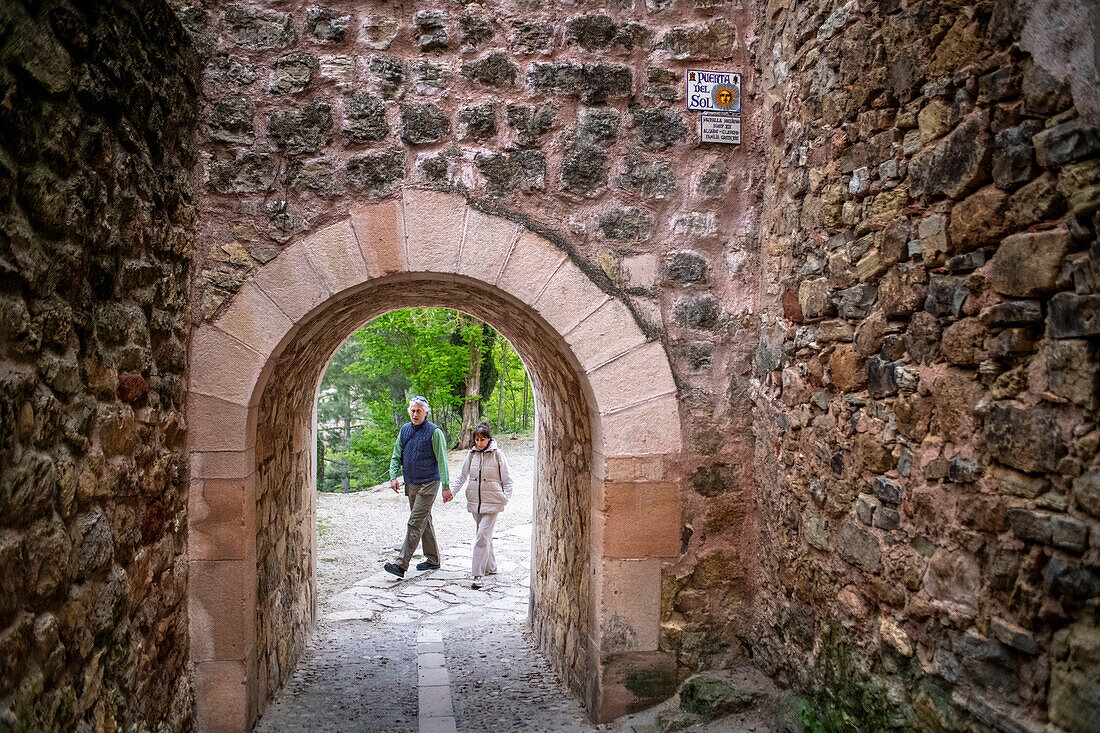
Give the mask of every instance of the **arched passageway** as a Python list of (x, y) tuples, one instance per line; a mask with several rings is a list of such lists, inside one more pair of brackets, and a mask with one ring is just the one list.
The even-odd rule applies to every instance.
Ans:
[(490, 322), (514, 344), (528, 365), (536, 391), (539, 434), (531, 604), (532, 623), (544, 652), (596, 719), (608, 719), (650, 699), (639, 690), (673, 689), (676, 671), (671, 657), (658, 650), (662, 558), (674, 557), (680, 545), (678, 484), (664, 479), (681, 446), (675, 387), (662, 343), (647, 340), (624, 304), (600, 290), (560, 248), (512, 221), (475, 210), (460, 196), (406, 189), (402, 199), (352, 208), (348, 217), (289, 247), (244, 285), (226, 311), (193, 334), (188, 414), (192, 477), (190, 500), (190, 618), (199, 726), (208, 729), (245, 730), (291, 670), (314, 616), (313, 414), (316, 385), (332, 351), (357, 325), (394, 308), (430, 305), (462, 309)]

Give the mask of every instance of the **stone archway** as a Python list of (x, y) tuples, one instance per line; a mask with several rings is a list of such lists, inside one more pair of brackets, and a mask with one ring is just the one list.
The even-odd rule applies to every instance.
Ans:
[(472, 208), (461, 196), (407, 189), (401, 199), (351, 208), (349, 217), (293, 244), (246, 282), (226, 311), (193, 333), (188, 414), (191, 476), (189, 609), (199, 728), (215, 730), (246, 730), (292, 668), (313, 616), (313, 477), (312, 403), (321, 370), (335, 346), (357, 326), (382, 312), (412, 305), (447, 306), (469, 311), (495, 324), (524, 356), (540, 398), (539, 482), (536, 515), (532, 618), (541, 646), (596, 719), (607, 720), (648, 699), (635, 682), (665, 680), (671, 693), (676, 670), (671, 656), (659, 651), (661, 561), (679, 550), (679, 490), (665, 470), (682, 450), (675, 387), (662, 343), (647, 340), (624, 304), (600, 290), (560, 248), (516, 223)]

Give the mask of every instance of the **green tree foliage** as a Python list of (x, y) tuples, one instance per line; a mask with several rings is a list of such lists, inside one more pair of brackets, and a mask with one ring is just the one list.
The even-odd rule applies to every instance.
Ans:
[[(452, 446), (458, 439), (472, 348), (482, 353), (479, 403), (482, 415), (498, 430), (523, 429), (523, 399), (531, 393), (526, 373), (514, 351), (493, 329), (470, 316), (453, 310), (414, 308), (389, 312), (356, 331), (335, 353), (322, 380), (318, 401), (318, 488), (323, 491), (356, 491), (387, 480), (390, 454), (400, 425), (407, 421), (407, 401), (418, 394), (427, 398), (432, 406), (431, 420), (442, 428)], [(497, 406), (502, 407), (503, 424), (497, 425)]]

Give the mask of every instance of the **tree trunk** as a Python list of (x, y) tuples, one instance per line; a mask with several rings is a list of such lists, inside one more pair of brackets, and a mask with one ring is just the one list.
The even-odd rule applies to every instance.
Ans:
[(341, 489), (343, 493), (349, 493), (351, 488), (350, 479), (350, 461), (348, 452), (350, 447), (351, 427), (351, 417), (349, 416), (344, 419), (344, 443), (343, 447), (344, 451), (344, 456), (342, 461), (344, 469), (344, 475), (342, 480)]
[(528, 428), (528, 412), (530, 380), (527, 378), (524, 383), (523, 406), (523, 431), (526, 432)]
[(464, 450), (468, 449), (474, 445), (473, 432), (480, 419), (479, 401), (480, 397), (481, 367), (482, 353), (477, 341), (471, 341), (469, 345), (469, 367), (466, 382), (466, 391), (461, 420), (461, 430), (457, 448)]
[(498, 395), (498, 403), (497, 430), (503, 431), (503, 402), (504, 390), (507, 383), (507, 376), (508, 354), (509, 345), (507, 340), (502, 340), (502, 364), (500, 384), (500, 389)]

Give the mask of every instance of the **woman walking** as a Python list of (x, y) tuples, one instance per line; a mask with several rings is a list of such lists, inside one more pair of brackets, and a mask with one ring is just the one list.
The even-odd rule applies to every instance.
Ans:
[(513, 486), (506, 459), (491, 435), (488, 423), (482, 422), (474, 429), (474, 445), (468, 453), (455, 486), (456, 492), (466, 483), (467, 508), (471, 513), (476, 525), (476, 532), (472, 562), (472, 574), (476, 580), (485, 575), (494, 574), (497, 568), (492, 544), (493, 530), (498, 513), (504, 509), (512, 494)]

